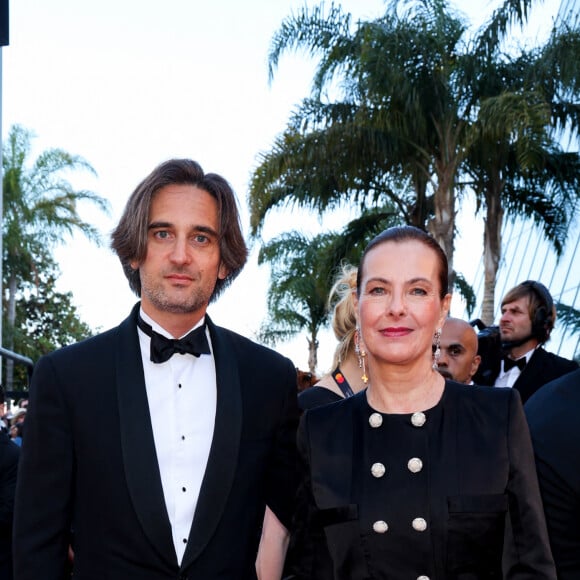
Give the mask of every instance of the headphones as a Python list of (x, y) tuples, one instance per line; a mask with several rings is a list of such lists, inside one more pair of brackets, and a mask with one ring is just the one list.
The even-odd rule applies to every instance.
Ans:
[(536, 309), (532, 321), (532, 335), (541, 343), (547, 342), (554, 324), (554, 317), (553, 313), (554, 307), (554, 303), (550, 293), (546, 287), (539, 282), (531, 280), (526, 280), (520, 284), (532, 290), (539, 299), (540, 303)]

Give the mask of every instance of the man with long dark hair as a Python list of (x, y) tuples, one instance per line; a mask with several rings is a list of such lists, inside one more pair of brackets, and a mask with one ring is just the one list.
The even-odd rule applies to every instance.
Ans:
[(282, 550), (292, 507), (295, 483), (296, 373), (291, 361), (228, 330), (215, 325), (206, 313), (207, 307), (240, 272), (247, 258), (235, 197), (228, 183), (217, 174), (205, 174), (195, 161), (178, 159), (161, 164), (135, 189), (111, 238), (131, 287), (140, 298), (127, 319), (116, 328), (42, 358), (35, 368), (30, 389), (30, 405), (17, 492), (15, 532), (15, 570), (17, 580), (61, 580), (70, 542), (74, 552), (74, 575), (85, 580), (256, 579), (255, 560), (265, 508), (279, 542), (270, 542)]

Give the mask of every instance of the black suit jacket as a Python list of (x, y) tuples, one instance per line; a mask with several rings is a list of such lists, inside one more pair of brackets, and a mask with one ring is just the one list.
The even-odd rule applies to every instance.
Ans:
[[(366, 486), (389, 485), (371, 481), (370, 464), (362, 471), (354, 471), (358, 458), (365, 456), (360, 444), (369, 438), (361, 433), (369, 428), (365, 391), (342, 401), (310, 410), (303, 415), (298, 434), (298, 444), (304, 472), (299, 494), (291, 557), (294, 577), (303, 580), (367, 580), (371, 578), (416, 578), (424, 573), (433, 580), (519, 579), (524, 580), (555, 578), (535, 469), (530, 437), (519, 396), (515, 390), (468, 386), (448, 381), (440, 404), (441, 422), (429, 440), (427, 456), (422, 456), (426, 490), (409, 488), (405, 500), (410, 505), (419, 505), (419, 497), (427, 497), (427, 514), (428, 525), (423, 537), (430, 547), (430, 561), (422, 568), (418, 554), (411, 552), (411, 567), (393, 570), (398, 550), (410, 550), (406, 545), (392, 545), (388, 530), (380, 537), (359, 520), (360, 513), (376, 513), (376, 519), (389, 519), (388, 496), (372, 507), (361, 493), (363, 477), (371, 482)], [(403, 450), (402, 457), (413, 446), (399, 438), (383, 444)], [(398, 464), (386, 465), (385, 478), (394, 477)], [(389, 525), (410, 529), (410, 522), (391, 521)]]
[(576, 370), (546, 385), (526, 402), (525, 408), (533, 443), (539, 480), (550, 540), (558, 574), (559, 580), (578, 580), (580, 576), (580, 423), (578, 417), (580, 409), (580, 370)]
[(559, 356), (553, 353), (546, 351), (542, 346), (535, 350), (526, 366), (512, 386), (519, 391), (523, 404), (541, 387), (547, 383), (578, 368), (578, 364), (574, 361)]
[(60, 350), (40, 359), (32, 376), (29, 407), (16, 496), (14, 550), (16, 580), (61, 580), (72, 527), (74, 531), (74, 577), (80, 580), (245, 579), (255, 578), (254, 561), (266, 502), (287, 525), (294, 495), (295, 435), (297, 416), (295, 368), (291, 361), (232, 332), (208, 323), (215, 359), (217, 383), (217, 407), (213, 440), (185, 555), (178, 567), (162, 490), (147, 399), (136, 324), (137, 304), (129, 318), (116, 328), (88, 340)]
[(0, 433), (0, 580), (12, 580), (12, 531), (15, 489), (16, 488), (17, 470), (20, 451), (20, 447), (11, 441), (7, 433), (3, 429)]

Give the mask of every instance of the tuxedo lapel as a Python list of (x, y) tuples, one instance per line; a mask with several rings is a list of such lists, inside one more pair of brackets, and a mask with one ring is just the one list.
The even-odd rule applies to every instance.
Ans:
[(523, 402), (525, 402), (537, 389), (541, 385), (545, 382), (544, 377), (546, 361), (545, 351), (541, 348), (535, 350), (530, 359), (514, 383), (513, 387), (519, 391)]
[(242, 425), (242, 409), (241, 386), (234, 346), (227, 332), (214, 325), (206, 315), (206, 319), (210, 333), (216, 369), (217, 403), (213, 438), (205, 474), (203, 480), (188, 543), (181, 566), (183, 569), (190, 565), (206, 546), (221, 519), (236, 473)]
[(166, 509), (156, 453), (147, 397), (136, 323), (139, 304), (137, 304), (128, 318), (118, 327), (116, 351), (116, 375), (122, 451), (127, 484), (135, 511), (144, 531), (161, 558), (173, 565), (177, 564), (170, 525)]

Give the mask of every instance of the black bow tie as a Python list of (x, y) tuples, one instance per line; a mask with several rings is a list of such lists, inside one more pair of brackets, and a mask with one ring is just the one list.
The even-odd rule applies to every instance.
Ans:
[(211, 354), (205, 330), (206, 328), (205, 324), (195, 329), (181, 339), (170, 339), (157, 332), (139, 316), (137, 320), (138, 327), (151, 338), (150, 355), (150, 360), (155, 363), (162, 363), (170, 359), (174, 353), (183, 354), (188, 353), (198, 357), (202, 354)]
[(504, 372), (507, 372), (511, 369), (516, 366), (522, 371), (526, 365), (527, 361), (525, 357), (515, 360), (508, 357), (503, 357), (504, 367)]

